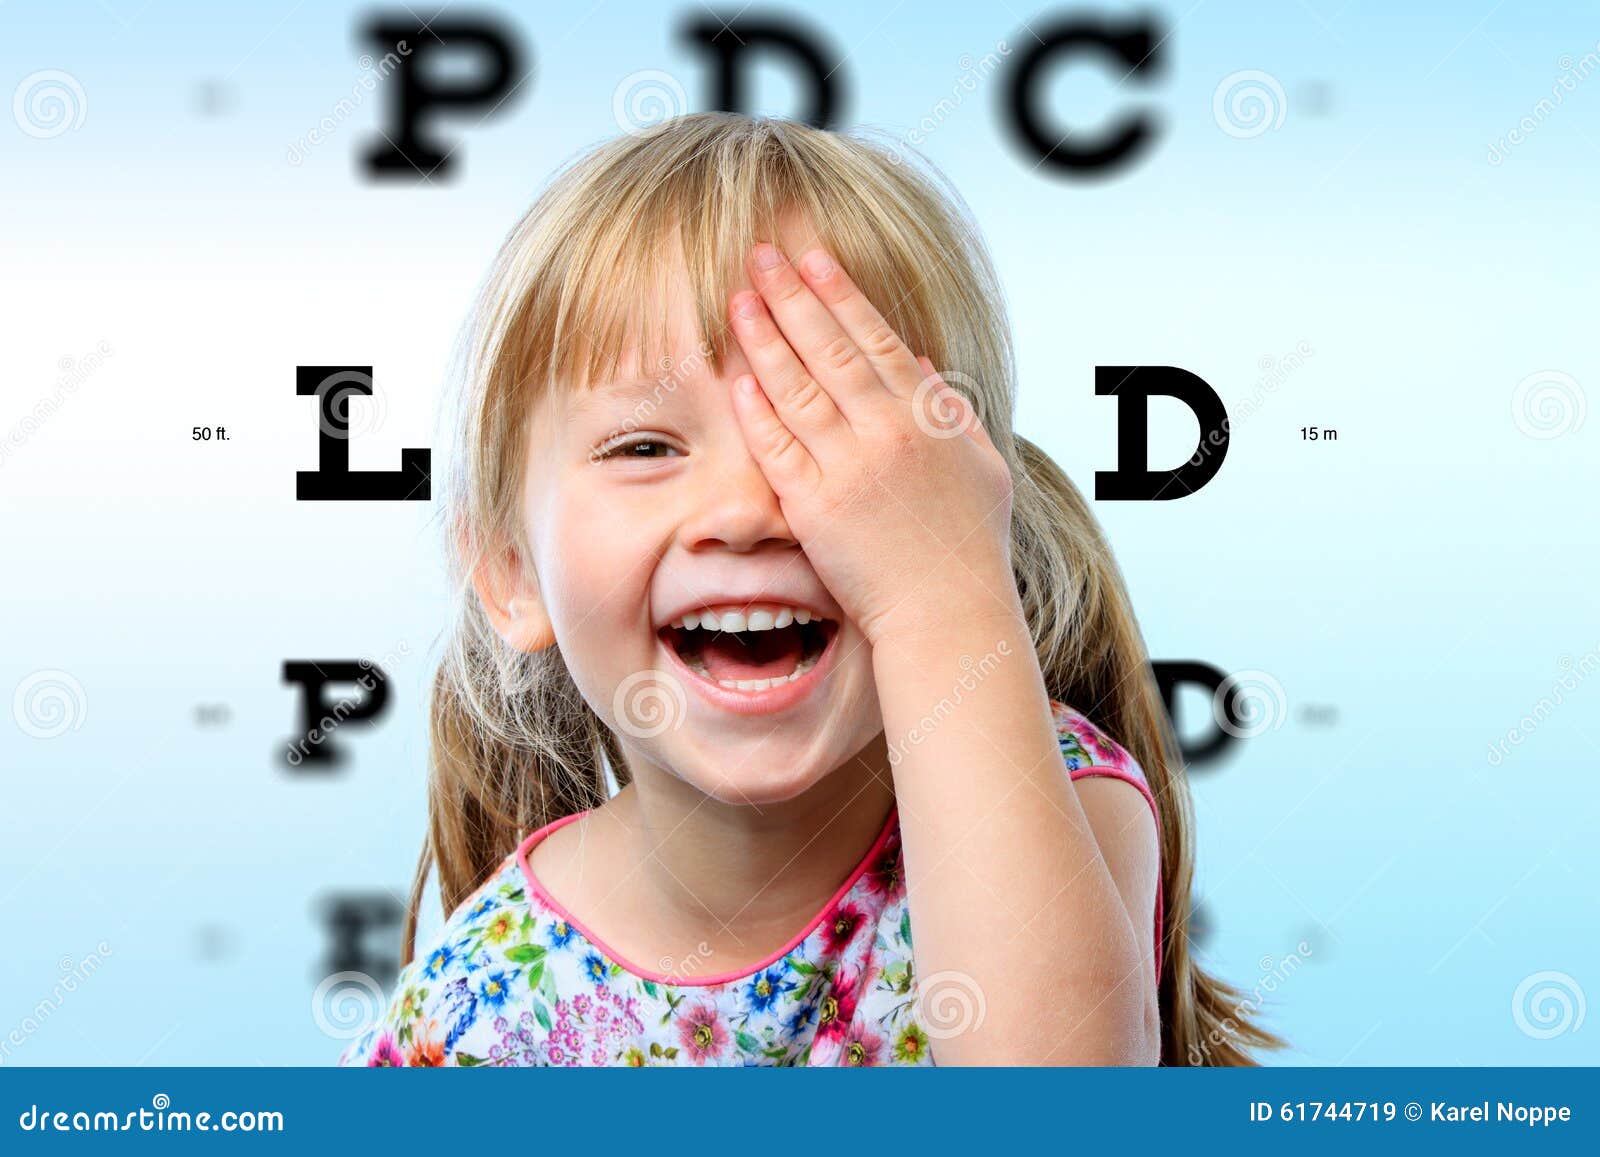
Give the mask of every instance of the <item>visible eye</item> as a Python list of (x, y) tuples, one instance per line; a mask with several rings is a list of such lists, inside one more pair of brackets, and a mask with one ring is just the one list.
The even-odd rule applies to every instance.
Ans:
[(593, 457), (597, 460), (650, 460), (679, 455), (679, 451), (662, 438), (648, 435), (636, 435), (603, 443), (594, 450)]

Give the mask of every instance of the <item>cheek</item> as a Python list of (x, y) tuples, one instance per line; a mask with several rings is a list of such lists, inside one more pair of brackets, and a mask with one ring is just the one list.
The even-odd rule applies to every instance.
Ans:
[(538, 529), (541, 593), (568, 665), (576, 671), (606, 666), (607, 655), (631, 661), (637, 666), (641, 644), (649, 642), (649, 590), (661, 538), (659, 528), (649, 525), (649, 512), (615, 494), (602, 494), (584, 486), (570, 485), (561, 489), (559, 498), (544, 505)]

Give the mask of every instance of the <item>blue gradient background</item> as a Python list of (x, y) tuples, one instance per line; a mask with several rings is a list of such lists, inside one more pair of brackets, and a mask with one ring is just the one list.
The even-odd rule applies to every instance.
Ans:
[[(1286, 693), (1281, 724), (1193, 774), (1209, 962), (1247, 990), (1291, 952), (1306, 962), (1265, 999), (1266, 1020), (1295, 1044), (1282, 1064), (1595, 1063), (1600, 1025), (1568, 1024), (1548, 1040), (1522, 1030), (1513, 997), (1534, 973), (1564, 972), (1572, 1002), (1600, 993), (1593, 822), (1600, 796), (1600, 678), (1588, 678), (1497, 767), (1485, 757), (1567, 670), (1600, 660), (1595, 584), (1599, 417), (1532, 438), (1512, 408), (1519, 381), (1557, 370), (1595, 400), (1600, 75), (1589, 74), (1497, 165), (1488, 150), (1600, 46), (1600, 13), (1583, 4), (1180, 3), (1162, 5), (1164, 71), (1147, 87), (1082, 61), (1049, 82), (1050, 105), (1086, 131), (1128, 106), (1156, 113), (1160, 137), (1146, 157), (1109, 180), (1072, 181), (1038, 168), (1013, 146), (992, 77), (925, 138), (923, 148), (965, 195), (991, 246), (1009, 298), (1022, 375), (1018, 428), (1061, 460), (1085, 492), (1114, 461), (1114, 402), (1093, 395), (1095, 365), (1181, 365), (1209, 381), (1237, 415), (1226, 465), (1209, 487), (1179, 502), (1098, 504), (1155, 656), (1271, 673)], [(3, 1064), (327, 1063), (341, 1048), (312, 1015), (328, 942), (316, 905), (334, 891), (405, 892), (424, 825), (425, 694), (446, 604), (432, 504), (295, 503), (294, 471), (316, 467), (314, 403), (293, 395), (296, 364), (374, 363), (382, 400), (351, 458), (357, 468), (394, 469), (400, 446), (442, 446), (436, 408), (457, 326), (498, 242), (556, 164), (618, 130), (612, 98), (632, 73), (661, 69), (704, 109), (708, 67), (678, 31), (698, 5), (502, 5), (487, 10), (515, 32), (534, 74), (493, 119), (441, 118), (460, 170), (451, 182), (369, 184), (357, 170), (388, 95), (380, 87), (296, 166), (288, 151), (358, 86), (365, 5), (105, 3), (0, 7), (0, 96), (45, 68), (68, 71), (83, 90), (83, 123), (45, 140), (1, 116), (0, 430), (10, 431), (104, 342), (103, 361), (0, 461), (5, 557), (0, 686), (9, 696), (38, 671), (66, 671), (83, 688), (70, 730), (45, 740), (0, 715), (0, 1038), (35, 1015), (71, 961), (108, 945), (103, 965), (4, 1056)], [(1017, 49), (1055, 14), (1137, 12), (1121, 3), (1038, 7), (828, 4), (770, 9), (823, 34), (846, 59), (846, 117), (902, 136), (953, 91), (967, 56)], [(395, 654), (383, 725), (340, 735), (353, 760), (328, 780), (291, 779), (274, 760), (298, 709), (282, 660)], [(1212, 112), (1218, 84), (1241, 69), (1269, 72), (1285, 93), (1283, 124), (1247, 139), (1225, 133)], [(1194, 447), (1194, 419), (1156, 404), (1151, 459), (1175, 464)], [(796, 89), (768, 69), (756, 112), (793, 112)], [(1311, 353), (1268, 392), (1262, 370), (1303, 346)], [(198, 704), (227, 704), (226, 726), (196, 726)], [(228, 443), (190, 441), (193, 425), (226, 426)], [(1311, 424), (1338, 429), (1337, 443), (1302, 442)]]

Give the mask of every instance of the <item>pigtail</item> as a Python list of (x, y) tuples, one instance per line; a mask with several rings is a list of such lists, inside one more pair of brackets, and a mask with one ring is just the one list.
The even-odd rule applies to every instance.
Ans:
[(1146, 773), (1160, 816), (1164, 938), (1159, 992), (1162, 1064), (1217, 1066), (1255, 1065), (1251, 1050), (1285, 1047), (1283, 1041), (1247, 1017), (1252, 1008), (1239, 991), (1206, 972), (1192, 956), (1190, 940), (1194, 848), (1191, 800), (1175, 741), (1120, 571), (1091, 511), (1069, 479), (1043, 451), (1023, 438), (1012, 436), (1022, 475), (1014, 487), (1013, 566), (1050, 696), (1085, 713), (1130, 752)]
[(413, 880), (403, 935), (403, 965), (414, 957), (417, 922), (430, 869), (436, 868), (443, 911), (450, 914), (495, 870), (523, 836), (564, 816), (598, 807), (609, 796), (606, 765), (626, 784), (627, 774), (610, 732), (585, 703), (555, 647), (530, 655), (511, 650), (493, 631), (479, 606), (470, 604), (435, 674), (429, 711), (430, 731), (429, 828)]

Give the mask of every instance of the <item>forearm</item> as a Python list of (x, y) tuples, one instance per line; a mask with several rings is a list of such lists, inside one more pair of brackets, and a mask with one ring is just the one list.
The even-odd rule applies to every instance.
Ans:
[(982, 1026), (933, 1042), (934, 1057), (945, 1064), (1144, 1063), (1146, 994), (1138, 939), (1062, 761), (1042, 677), (1025, 624), (1019, 613), (980, 618), (954, 616), (942, 629), (884, 639), (874, 647), (874, 665), (898, 799), (917, 977), (961, 973), (983, 994)]

